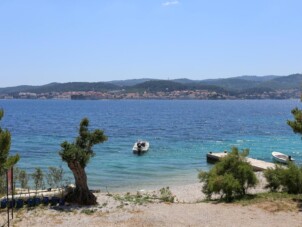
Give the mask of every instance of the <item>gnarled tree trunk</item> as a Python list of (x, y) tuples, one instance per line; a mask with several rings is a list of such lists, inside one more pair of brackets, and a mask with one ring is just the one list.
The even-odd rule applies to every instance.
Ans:
[(66, 196), (66, 201), (73, 203), (76, 203), (82, 205), (96, 205), (97, 203), (96, 198), (93, 193), (89, 190), (87, 183), (87, 178), (85, 170), (80, 164), (78, 161), (74, 161), (70, 162), (67, 163), (69, 167), (73, 173), (75, 180), (76, 188), (70, 193)]

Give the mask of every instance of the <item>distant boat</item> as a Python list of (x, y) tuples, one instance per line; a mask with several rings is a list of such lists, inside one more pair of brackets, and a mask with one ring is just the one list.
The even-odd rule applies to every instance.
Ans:
[(139, 155), (144, 153), (148, 151), (150, 145), (148, 141), (144, 141), (140, 140), (136, 142), (135, 143), (133, 147), (133, 152), (134, 154), (138, 154)]
[(275, 152), (277, 151), (273, 152), (272, 151), (272, 155), (275, 161), (286, 164), (287, 163), (290, 161), (295, 161), (292, 157), (279, 152)]

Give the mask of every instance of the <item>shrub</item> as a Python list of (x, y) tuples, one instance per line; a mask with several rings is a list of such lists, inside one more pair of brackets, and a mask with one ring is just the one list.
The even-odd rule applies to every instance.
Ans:
[(161, 188), (160, 191), (160, 197), (159, 199), (164, 202), (166, 202), (173, 203), (175, 198), (175, 196), (174, 196), (169, 188), (170, 187), (165, 187), (167, 188)]
[(276, 164), (275, 169), (273, 168), (268, 168), (268, 169), (264, 171), (264, 176), (266, 179), (268, 183), (267, 184), (265, 187), (265, 188), (269, 188), (272, 192), (276, 192), (277, 191), (281, 188), (282, 182), (282, 178), (283, 172), (282, 174), (283, 169), (281, 166)]
[(125, 195), (121, 195), (117, 194), (113, 196), (114, 199), (121, 202), (121, 206), (122, 205), (129, 203), (127, 202), (140, 205), (148, 203), (152, 203), (153, 201), (151, 200), (156, 198), (155, 197), (150, 195), (147, 193), (142, 194), (139, 192), (138, 192), (135, 194), (130, 194), (128, 191)]
[(32, 172), (32, 177), (34, 181), (35, 188), (36, 192), (38, 189), (42, 189), (44, 186), (44, 176), (43, 172), (41, 168), (35, 168), (35, 170), (33, 174)]
[(20, 182), (20, 184), (21, 188), (25, 189), (29, 187), (28, 186), (29, 177), (26, 171), (24, 170), (20, 170), (19, 174), (18, 179)]
[(282, 190), (291, 194), (298, 194), (302, 193), (302, 168), (291, 162), (288, 164), (288, 168), (281, 167), (280, 165), (276, 165), (275, 169), (270, 168), (264, 172), (264, 175), (267, 180), (268, 184), (267, 183), (266, 188), (268, 188), (272, 191), (276, 191), (282, 189)]
[(61, 167), (58, 168), (54, 167), (49, 167), (48, 170), (48, 172), (46, 176), (47, 181), (48, 185), (52, 188), (58, 188), (62, 186), (63, 176), (64, 175), (63, 168)]
[(97, 210), (95, 209), (84, 209), (80, 212), (87, 215), (91, 215), (95, 213)]
[(199, 181), (204, 183), (202, 191), (206, 194), (209, 200), (214, 193), (221, 194), (222, 198), (223, 196), (228, 201), (232, 200), (236, 196), (242, 196), (246, 194), (247, 189), (256, 185), (258, 181), (253, 171), (252, 167), (249, 163), (245, 161), (245, 157), (249, 154), (249, 150), (245, 149), (240, 153), (237, 147), (233, 147), (231, 152), (228, 155), (221, 159), (221, 161), (215, 164), (213, 168), (208, 172), (200, 171), (198, 177), (201, 180)]

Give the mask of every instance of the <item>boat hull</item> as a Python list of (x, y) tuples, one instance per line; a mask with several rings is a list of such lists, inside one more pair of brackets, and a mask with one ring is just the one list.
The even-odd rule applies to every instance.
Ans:
[(286, 164), (290, 161), (294, 161), (293, 157), (292, 159), (291, 156), (286, 155), (280, 152), (272, 152), (273, 159), (277, 162), (281, 163)]
[(140, 155), (146, 153), (148, 151), (149, 147), (149, 142), (145, 141), (139, 141), (135, 143), (133, 147), (133, 153), (136, 154)]

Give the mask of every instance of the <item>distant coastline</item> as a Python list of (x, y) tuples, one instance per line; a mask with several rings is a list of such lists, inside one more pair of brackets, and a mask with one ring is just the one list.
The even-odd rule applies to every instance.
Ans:
[(254, 99), (258, 100), (273, 99), (277, 100), (294, 99), (300, 99), (301, 93), (300, 89), (292, 89), (290, 90), (281, 90), (268, 92), (249, 94), (245, 93), (235, 94), (229, 94), (221, 93), (213, 91), (201, 90), (192, 90), (165, 92), (135, 92), (127, 93), (122, 91), (120, 92), (106, 92), (82, 91), (60, 92), (42, 93), (22, 92), (12, 95), (3, 94), (2, 96), (0, 93), (0, 99), (4, 99), (8, 100), (15, 99), (47, 100), (51, 99), (60, 100), (249, 100)]
[(77, 100), (130, 99), (151, 99), (155, 100), (159, 99), (201, 100), (224, 100), (247, 99), (299, 99), (301, 95), (302, 79), (302, 74), (293, 74), (286, 76), (266, 76), (262, 77), (252, 76), (244, 76), (225, 79), (201, 80), (178, 79), (170, 80), (141, 79), (120, 81), (100, 82), (91, 83), (85, 82), (55, 83), (39, 86), (18, 86), (14, 87), (0, 88), (0, 99), (64, 99)]
[(163, 92), (155, 93), (125, 93), (113, 94), (109, 92), (67, 92), (62, 93), (58, 92), (49, 94), (41, 93), (42, 94), (32, 93), (20, 93), (14, 96), (8, 95), (0, 95), (0, 99), (10, 100), (13, 99), (27, 99), (36, 100), (34, 99), (43, 100), (49, 99), (66, 100), (124, 100), (122, 99), (129, 100), (250, 100), (255, 99), (260, 100), (273, 99), (277, 100), (294, 99), (300, 99), (301, 94), (300, 90), (283, 90), (281, 91), (271, 92), (267, 93), (255, 94), (230, 95), (213, 92), (205, 91), (176, 91), (169, 93), (170, 92), (161, 93)]

